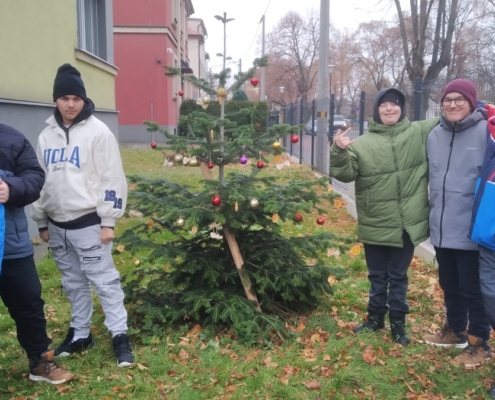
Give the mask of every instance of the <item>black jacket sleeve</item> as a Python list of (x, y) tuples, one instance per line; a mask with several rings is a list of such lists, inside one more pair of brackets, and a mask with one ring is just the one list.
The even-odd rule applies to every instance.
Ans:
[(20, 137), (14, 138), (15, 142), (11, 156), (14, 159), (9, 161), (13, 162), (12, 169), (14, 176), (3, 178), (9, 187), (9, 199), (6, 204), (15, 207), (23, 207), (34, 202), (40, 197), (40, 193), (45, 181), (45, 174), (38, 161), (35, 151), (27, 139), (23, 135), (19, 133)]

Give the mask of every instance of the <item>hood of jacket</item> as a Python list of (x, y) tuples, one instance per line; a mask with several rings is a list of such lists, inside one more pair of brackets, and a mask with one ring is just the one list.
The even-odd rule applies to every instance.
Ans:
[[(95, 106), (91, 99), (86, 98), (84, 107), (74, 120), (71, 125), (71, 127), (76, 124), (90, 117), (95, 111)], [(58, 108), (55, 106), (54, 115), (55, 119), (58, 125), (67, 133), (70, 128), (65, 127), (62, 116)]]
[(442, 113), (441, 118), (440, 125), (451, 132), (460, 132), (475, 126), (477, 125), (479, 121), (486, 120), (488, 115), (487, 109), (481, 108), (477, 108), (468, 116), (462, 120), (453, 124), (445, 118), (445, 117)]
[(381, 90), (377, 95), (376, 95), (373, 106), (373, 119), (378, 125), (381, 120), (379, 116), (379, 110), (378, 112), (379, 103), (380, 99), (388, 92), (393, 92), (399, 96), (402, 100), (401, 115), (398, 122), (402, 121), (405, 117), (405, 109), (406, 99), (404, 94), (399, 90), (395, 88), (389, 88)]

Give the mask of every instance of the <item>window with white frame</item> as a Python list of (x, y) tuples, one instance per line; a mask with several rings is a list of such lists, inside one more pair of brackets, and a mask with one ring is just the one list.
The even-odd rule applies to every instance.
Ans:
[(78, 37), (78, 44), (80, 49), (90, 53), (104, 60), (107, 60), (106, 15), (105, 0), (77, 0)]

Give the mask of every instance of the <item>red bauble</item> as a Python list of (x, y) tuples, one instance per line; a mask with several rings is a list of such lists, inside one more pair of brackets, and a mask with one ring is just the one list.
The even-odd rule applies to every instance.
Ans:
[(178, 94), (181, 98), (184, 94), (185, 93), (181, 90), (180, 91), (179, 89)]
[(212, 198), (212, 201), (211, 199), (213, 205), (215, 206), (219, 206), (221, 204), (221, 200), (220, 196), (216, 195)]
[(301, 213), (297, 212), (296, 212), (293, 218), (294, 222), (298, 223), (302, 221), (303, 219), (303, 217)]
[(259, 80), (255, 77), (254, 77), (250, 79), (250, 82), (253, 87), (256, 87), (259, 82)]
[(316, 221), (318, 225), (323, 225), (325, 223), (325, 219), (324, 218), (320, 216), (321, 217), (318, 217)]
[(256, 165), (257, 167), (257, 168), (261, 169), (265, 166), (264, 165), (263, 161), (258, 161)]
[(155, 142), (151, 142), (150, 146), (152, 146), (150, 147), (154, 149), (158, 146), (157, 145)]
[(209, 162), (207, 166), (208, 166), (209, 170), (210, 169), (214, 168), (214, 164), (211, 162)]
[(297, 135), (292, 135), (291, 138), (291, 142), (294, 143), (294, 144), (299, 142), (299, 136)]

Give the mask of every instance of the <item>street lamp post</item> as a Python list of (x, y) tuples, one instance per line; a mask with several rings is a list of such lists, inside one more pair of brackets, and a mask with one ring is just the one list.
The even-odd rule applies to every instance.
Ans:
[(222, 22), (224, 26), (224, 42), (223, 61), (223, 70), (225, 70), (226, 64), (226, 24), (229, 22), (234, 20), (234, 18), (227, 19), (227, 14), (228, 13), (224, 12), (222, 17), (218, 15), (213, 16), (218, 20)]

